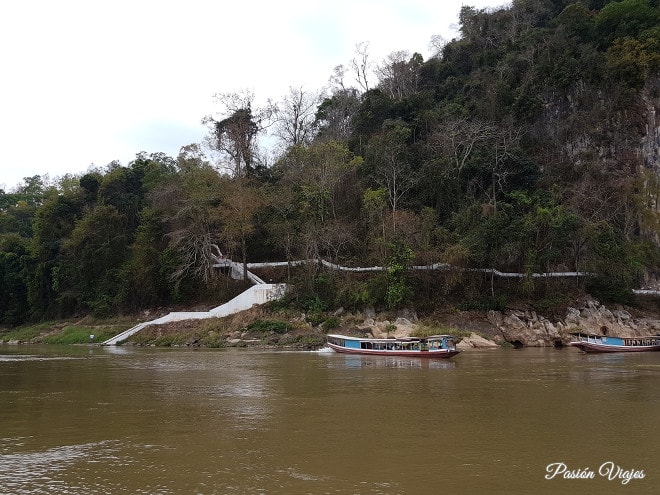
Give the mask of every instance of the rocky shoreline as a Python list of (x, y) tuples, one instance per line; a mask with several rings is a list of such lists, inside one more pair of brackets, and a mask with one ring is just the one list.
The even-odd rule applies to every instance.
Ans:
[[(541, 315), (531, 309), (509, 309), (504, 311), (464, 312), (447, 315), (444, 324), (459, 331), (461, 340), (459, 348), (486, 348), (501, 345), (512, 345), (516, 347), (563, 347), (571, 341), (573, 333), (627, 337), (647, 336), (660, 334), (660, 318), (656, 313), (639, 311), (621, 307), (611, 310), (592, 297), (584, 297), (565, 309), (565, 316), (552, 318)], [(409, 310), (408, 315), (398, 317), (392, 322), (385, 320), (379, 321), (374, 312), (368, 312), (362, 324), (355, 326), (360, 333), (370, 335), (377, 338), (402, 337), (414, 334), (420, 326), (416, 317)]]
[[(584, 297), (565, 309), (565, 314), (560, 317), (548, 317), (529, 309), (508, 309), (504, 311), (481, 311), (451, 312), (440, 317), (439, 323), (458, 334), (460, 341), (458, 345), (460, 349), (489, 348), (504, 345), (518, 347), (562, 347), (570, 342), (572, 333), (580, 333), (626, 337), (643, 336), (660, 334), (660, 317), (655, 313), (620, 307), (611, 310), (594, 298)], [(305, 314), (290, 319), (291, 329), (282, 333), (249, 331), (246, 327), (236, 328), (235, 322), (227, 322), (226, 332), (215, 332), (221, 346), (232, 347), (283, 347), (312, 349), (324, 345), (326, 333), (339, 333), (377, 338), (404, 337), (430, 330), (428, 325), (418, 319), (414, 311), (405, 310), (393, 315), (379, 314), (371, 308), (358, 313), (349, 313), (339, 309), (332, 315), (339, 324), (331, 329), (308, 323)], [(186, 321), (148, 327), (139, 338), (129, 340), (126, 345), (158, 345), (158, 339), (169, 334), (190, 334), (202, 324), (195, 321)], [(262, 309), (255, 309), (240, 319), (244, 320), (272, 317)], [(190, 346), (206, 346), (199, 338), (192, 337), (173, 345)]]
[(623, 307), (611, 310), (594, 298), (586, 297), (579, 301), (577, 305), (567, 307), (565, 315), (561, 318), (550, 319), (530, 310), (510, 310), (502, 312), (489, 311), (487, 317), (491, 325), (499, 331), (502, 339), (514, 345), (527, 347), (560, 346), (568, 344), (572, 333), (583, 333), (593, 335), (603, 335), (623, 337), (634, 337), (660, 334), (660, 319), (657, 314), (642, 312), (635, 313)]
[[(585, 296), (551, 316), (546, 316), (526, 307), (510, 308), (504, 311), (462, 311), (450, 310), (420, 320), (414, 310), (404, 310), (397, 313), (377, 313), (373, 308), (351, 313), (340, 308), (321, 322), (311, 322), (308, 314), (274, 313), (263, 307), (256, 307), (228, 317), (208, 320), (186, 320), (148, 326), (125, 341), (121, 345), (166, 347), (243, 347), (317, 349), (325, 345), (325, 334), (333, 333), (379, 338), (398, 337), (434, 333), (454, 333), (459, 339), (458, 347), (462, 349), (487, 348), (502, 346), (525, 347), (561, 347), (570, 343), (572, 333), (626, 337), (638, 337), (660, 334), (660, 318), (657, 312), (625, 307), (608, 308), (592, 297)], [(60, 323), (49, 329), (49, 335), (62, 330), (67, 325)], [(15, 344), (43, 342), (43, 338), (38, 337), (25, 342), (8, 341)], [(267, 322), (256, 328), (254, 322)], [(145, 314), (145, 319), (151, 319), (151, 315)]]

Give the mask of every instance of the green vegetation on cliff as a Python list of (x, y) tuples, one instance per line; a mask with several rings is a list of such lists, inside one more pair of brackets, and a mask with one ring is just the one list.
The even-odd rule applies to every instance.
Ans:
[[(397, 52), (378, 68), (379, 83), (365, 91), (347, 86), (339, 70), (328, 93), (318, 101), (300, 91), (268, 111), (255, 108), (249, 95), (225, 95), (226, 118), (207, 118), (210, 142), (223, 167), (211, 164), (197, 144), (183, 148), (178, 157), (140, 154), (127, 167), (115, 162), (79, 177), (65, 177), (53, 184), (32, 176), (12, 192), (0, 191), (0, 323), (5, 325), (90, 314), (99, 318), (146, 309), (229, 299), (246, 285), (232, 282), (212, 267), (218, 249), (237, 262), (322, 258), (350, 266), (386, 266), (388, 271), (357, 275), (338, 274), (313, 265), (271, 274), (275, 281), (294, 282), (293, 302), (313, 316), (335, 306), (396, 308), (413, 302), (429, 310), (445, 299), (462, 299), (466, 305), (500, 306), (510, 297), (527, 297), (545, 304), (567, 290), (587, 290), (606, 300), (629, 301), (631, 290), (658, 271), (660, 170), (656, 123), (660, 94), (660, 7), (652, 0), (597, 1), (517, 0), (510, 7), (487, 11), (464, 6), (460, 16), (460, 37), (443, 45), (432, 59)], [(460, 269), (412, 275), (407, 267), (441, 261), (461, 269), (490, 268), (529, 276), (508, 281)], [(266, 131), (269, 117), (283, 150), (274, 162), (260, 155), (256, 140)], [(530, 275), (555, 271), (589, 272), (590, 276), (557, 283)]]

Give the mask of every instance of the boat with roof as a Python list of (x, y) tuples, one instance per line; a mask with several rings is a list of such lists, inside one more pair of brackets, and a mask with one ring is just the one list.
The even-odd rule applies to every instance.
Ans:
[(631, 352), (660, 351), (660, 335), (641, 337), (617, 337), (592, 335), (577, 333), (573, 334), (573, 340), (568, 344), (575, 347), (584, 352), (595, 353), (618, 352)]
[(335, 351), (340, 353), (370, 355), (403, 356), (430, 358), (450, 358), (460, 352), (456, 348), (454, 335), (436, 335), (425, 337), (379, 338), (356, 337), (334, 334), (327, 334), (327, 345)]

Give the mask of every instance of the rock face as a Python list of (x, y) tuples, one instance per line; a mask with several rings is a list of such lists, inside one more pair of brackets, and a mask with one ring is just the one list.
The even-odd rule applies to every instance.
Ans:
[[(593, 298), (587, 297), (567, 307), (564, 317), (550, 319), (531, 310), (523, 310), (489, 311), (484, 318), (482, 313), (479, 320), (475, 318), (464, 320), (462, 325), (456, 325), (449, 321), (449, 326), (473, 332), (470, 336), (462, 338), (457, 347), (465, 349), (495, 346), (505, 341), (517, 347), (555, 347), (567, 345), (572, 339), (571, 333), (628, 337), (660, 335), (660, 317), (636, 317), (624, 308), (609, 309)], [(395, 321), (379, 321), (374, 310), (364, 312), (362, 323), (357, 325), (356, 329), (364, 334), (377, 338), (397, 338), (411, 336), (417, 329), (417, 316), (412, 312), (398, 315)], [(479, 336), (475, 331), (488, 337)]]
[(504, 340), (517, 346), (553, 346), (564, 341), (562, 334), (568, 332), (561, 332), (566, 327), (560, 322), (552, 322), (542, 316), (537, 315), (534, 311), (511, 310), (503, 312), (497, 312), (492, 310), (488, 312), (488, 319), (500, 332)]
[(635, 318), (625, 309), (610, 310), (592, 298), (587, 298), (575, 307), (568, 307), (564, 318), (551, 321), (533, 311), (517, 310), (510, 310), (502, 312), (489, 311), (488, 316), (489, 322), (498, 329), (504, 340), (518, 346), (555, 346), (566, 345), (571, 339), (571, 333), (578, 332), (595, 335), (606, 335), (623, 337), (646, 336), (660, 333), (660, 319), (646, 318)]

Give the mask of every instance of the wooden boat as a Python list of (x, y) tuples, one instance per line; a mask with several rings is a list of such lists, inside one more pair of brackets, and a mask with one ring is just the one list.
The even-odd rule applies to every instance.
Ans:
[(402, 356), (432, 358), (449, 358), (459, 353), (455, 346), (455, 338), (450, 335), (436, 335), (425, 337), (392, 338), (384, 339), (354, 337), (334, 334), (328, 334), (327, 339), (328, 346), (335, 351), (340, 353), (372, 355)]
[(607, 352), (631, 352), (660, 351), (660, 336), (636, 337), (625, 338), (605, 336), (599, 336), (580, 334), (573, 334), (574, 340), (569, 343), (569, 345), (576, 347), (585, 352), (589, 352), (594, 353), (598, 352), (602, 353)]

